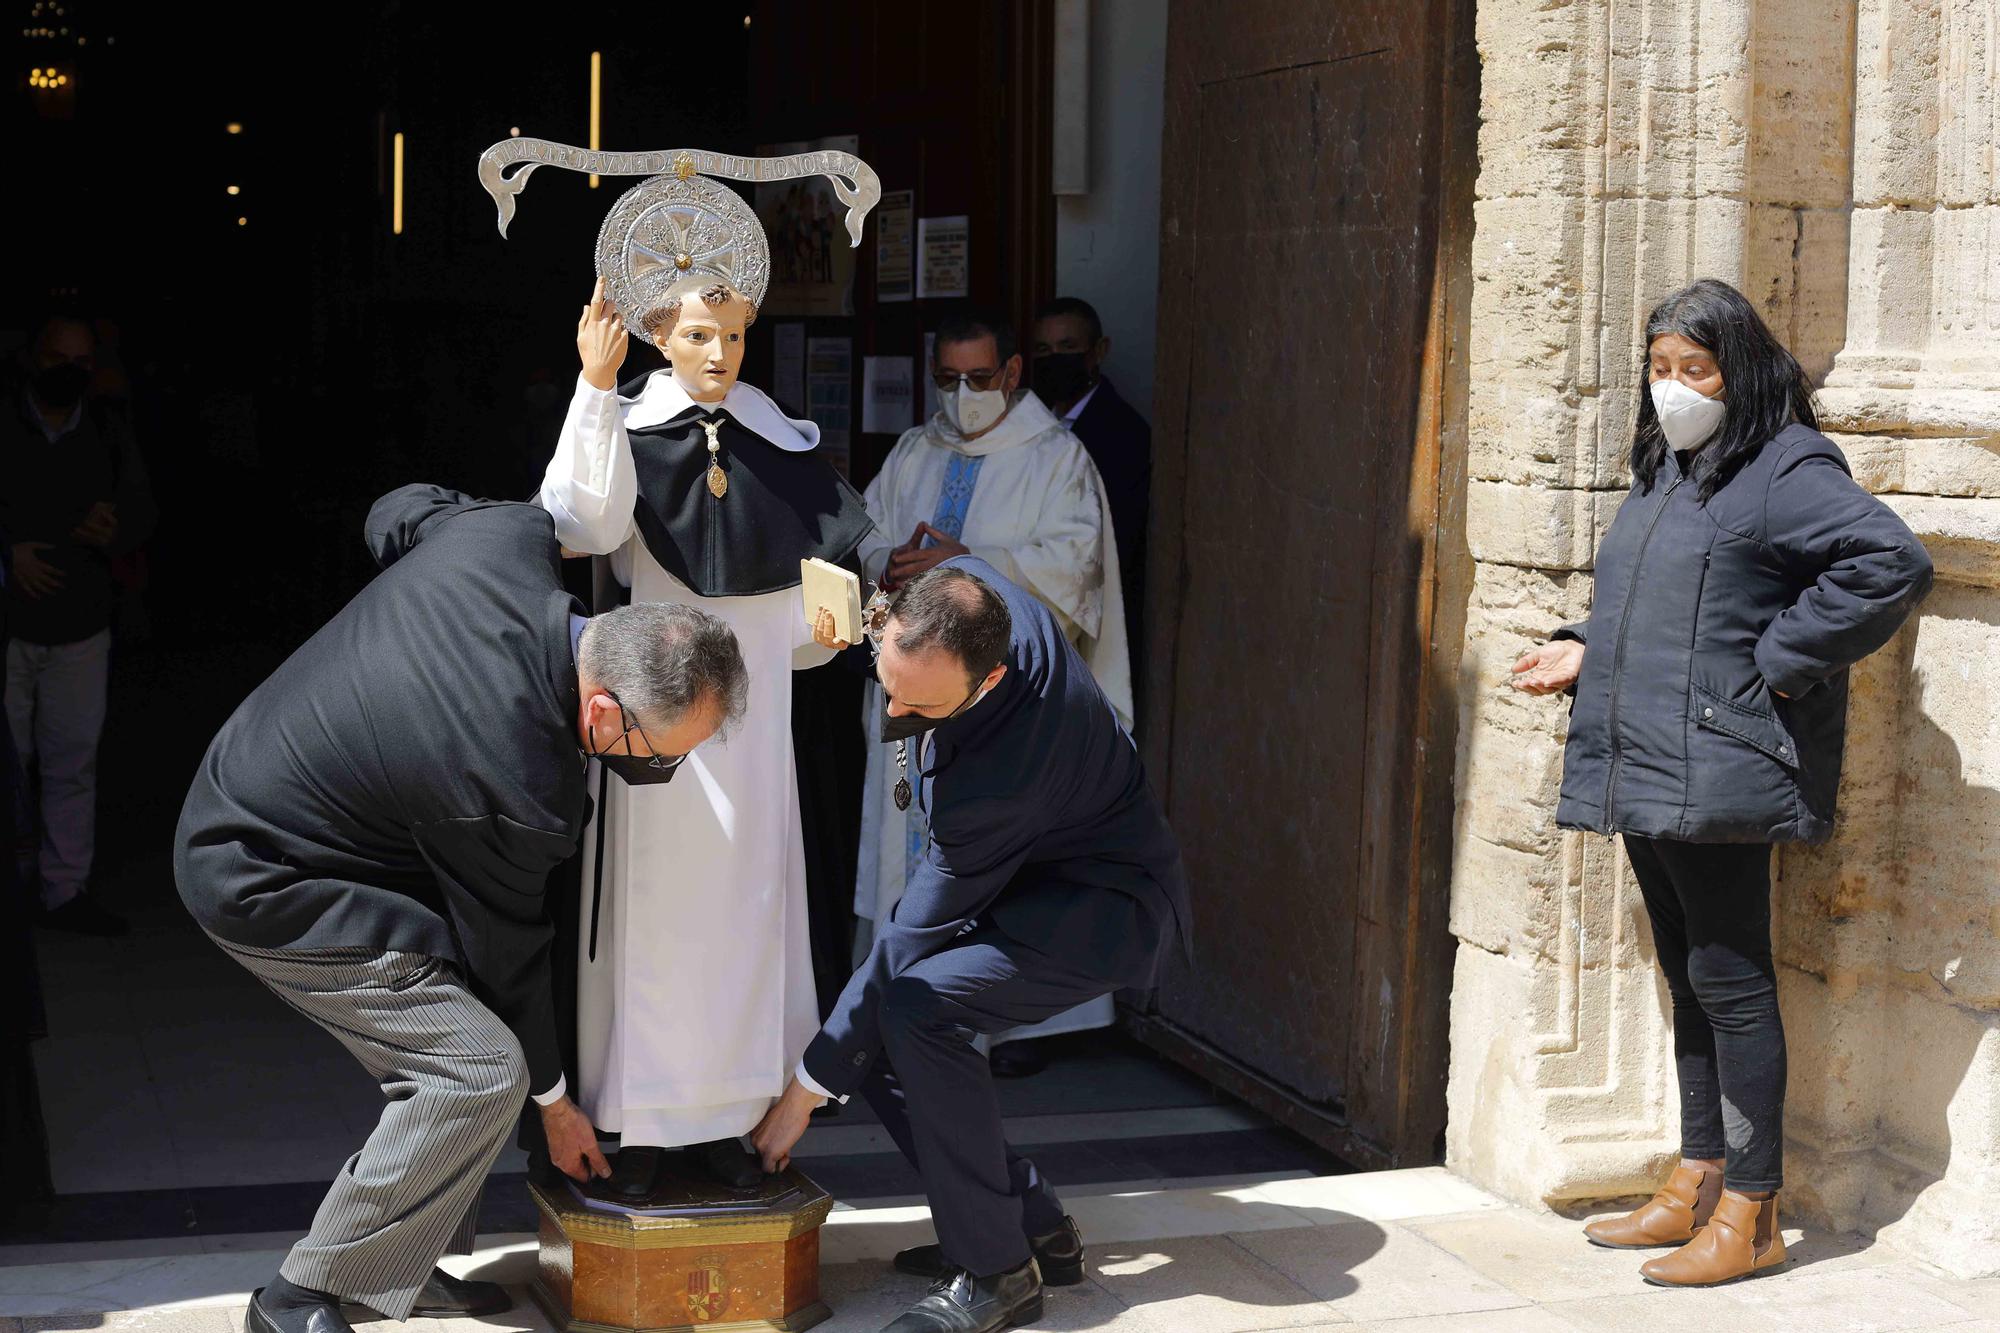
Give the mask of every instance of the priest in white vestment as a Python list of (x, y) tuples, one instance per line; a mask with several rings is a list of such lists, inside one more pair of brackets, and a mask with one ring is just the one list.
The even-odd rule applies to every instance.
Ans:
[[(1131, 678), (1117, 553), (1105, 487), (1086, 449), (1032, 392), (1020, 389), (1021, 364), (1011, 327), (995, 314), (973, 313), (947, 319), (937, 331), (931, 372), (938, 383), (940, 410), (924, 424), (905, 432), (864, 494), (874, 529), (861, 543), (862, 574), (889, 591), (945, 559), (968, 552), (987, 562), (1046, 604), (1088, 665), (1128, 730), (1133, 724)], [(880, 688), (870, 681), (863, 715), (869, 743), (855, 909), (862, 922), (856, 955), (865, 950), (874, 925), (892, 912), (929, 833), (917, 808), (897, 808), (894, 747), (879, 742), (884, 700)], [(1115, 1014), (1108, 996), (1005, 1038), (1036, 1037), (1108, 1025)]]
[[(617, 206), (599, 248), (600, 282), (578, 325), (582, 372), (539, 495), (569, 551), (603, 556), (633, 600), (690, 604), (719, 617), (734, 631), (750, 675), (744, 719), (720, 741), (688, 756), (667, 784), (629, 786), (592, 769), (593, 820), (583, 835), (576, 1099), (600, 1130), (621, 1136), (610, 1192), (635, 1205), (650, 1198), (667, 1148), (686, 1147), (708, 1176), (741, 1188), (762, 1179), (755, 1160), (737, 1144), (784, 1089), (820, 1021), (808, 944), (806, 884), (791, 729), (791, 672), (831, 660), (832, 644), (816, 642), (801, 605), (799, 561), (808, 556), (849, 564), (869, 524), (861, 498), (817, 453), (818, 427), (787, 416), (767, 395), (735, 378), (769, 265), (756, 219), (733, 193), (691, 173), (646, 181)], [(618, 389), (615, 382), (631, 331), (652, 340), (670, 364)]]

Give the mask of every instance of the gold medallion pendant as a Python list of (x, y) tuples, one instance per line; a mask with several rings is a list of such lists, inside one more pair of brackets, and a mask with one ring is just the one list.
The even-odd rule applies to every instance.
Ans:
[(720, 443), (718, 437), (720, 420), (706, 420), (701, 423), (708, 435), (707, 447), (710, 455), (710, 461), (706, 476), (708, 489), (715, 498), (720, 499), (726, 494), (728, 487), (727, 476), (719, 465)]

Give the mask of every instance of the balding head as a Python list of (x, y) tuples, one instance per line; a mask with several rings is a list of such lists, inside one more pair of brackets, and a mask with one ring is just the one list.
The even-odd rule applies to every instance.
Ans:
[(987, 584), (963, 570), (940, 565), (910, 581), (896, 597), (884, 635), (877, 675), (889, 696), (889, 715), (917, 714), (937, 718), (948, 717), (982, 691), (993, 688), (1006, 673), (1005, 661), (1011, 638), (1011, 617), (1003, 599)]

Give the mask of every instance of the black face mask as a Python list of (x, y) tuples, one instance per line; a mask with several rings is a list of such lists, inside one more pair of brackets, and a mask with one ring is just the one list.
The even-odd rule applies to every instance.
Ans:
[(1086, 352), (1044, 354), (1035, 358), (1033, 365), (1033, 384), (1038, 394), (1045, 402), (1068, 403), (1082, 396), (1092, 385), (1093, 375), (1086, 359)]
[(623, 727), (619, 738), (625, 741), (627, 754), (613, 754), (608, 751), (586, 751), (591, 757), (597, 759), (606, 771), (632, 786), (663, 785), (672, 780), (687, 756), (637, 755), (631, 753), (630, 734), (635, 731), (653, 748), (650, 739), (638, 725), (632, 722), (615, 694), (610, 694), (620, 710)]
[(92, 372), (87, 367), (71, 362), (65, 362), (38, 370), (32, 375), (31, 384), (36, 398), (45, 406), (61, 410), (73, 408), (83, 397), (88, 387)]
[(913, 713), (896, 717), (884, 712), (881, 728), (881, 740), (885, 743), (898, 742), (927, 732), (962, 715), (978, 699), (979, 691), (976, 687), (970, 696), (944, 718), (932, 718)]

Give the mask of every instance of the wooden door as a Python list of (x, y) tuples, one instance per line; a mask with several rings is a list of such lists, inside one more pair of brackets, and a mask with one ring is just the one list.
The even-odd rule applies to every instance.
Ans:
[(1141, 1027), (1150, 1040), (1362, 1166), (1431, 1161), (1440, 1148), (1451, 949), (1446, 923), (1456, 647), (1465, 566), (1456, 532), (1462, 354), (1474, 106), (1469, 0), (1175, 0), (1170, 19), (1164, 159), (1160, 325), (1147, 667), (1154, 704), (1142, 725), (1149, 765), (1184, 848), (1195, 897), (1197, 967), (1172, 975)]

